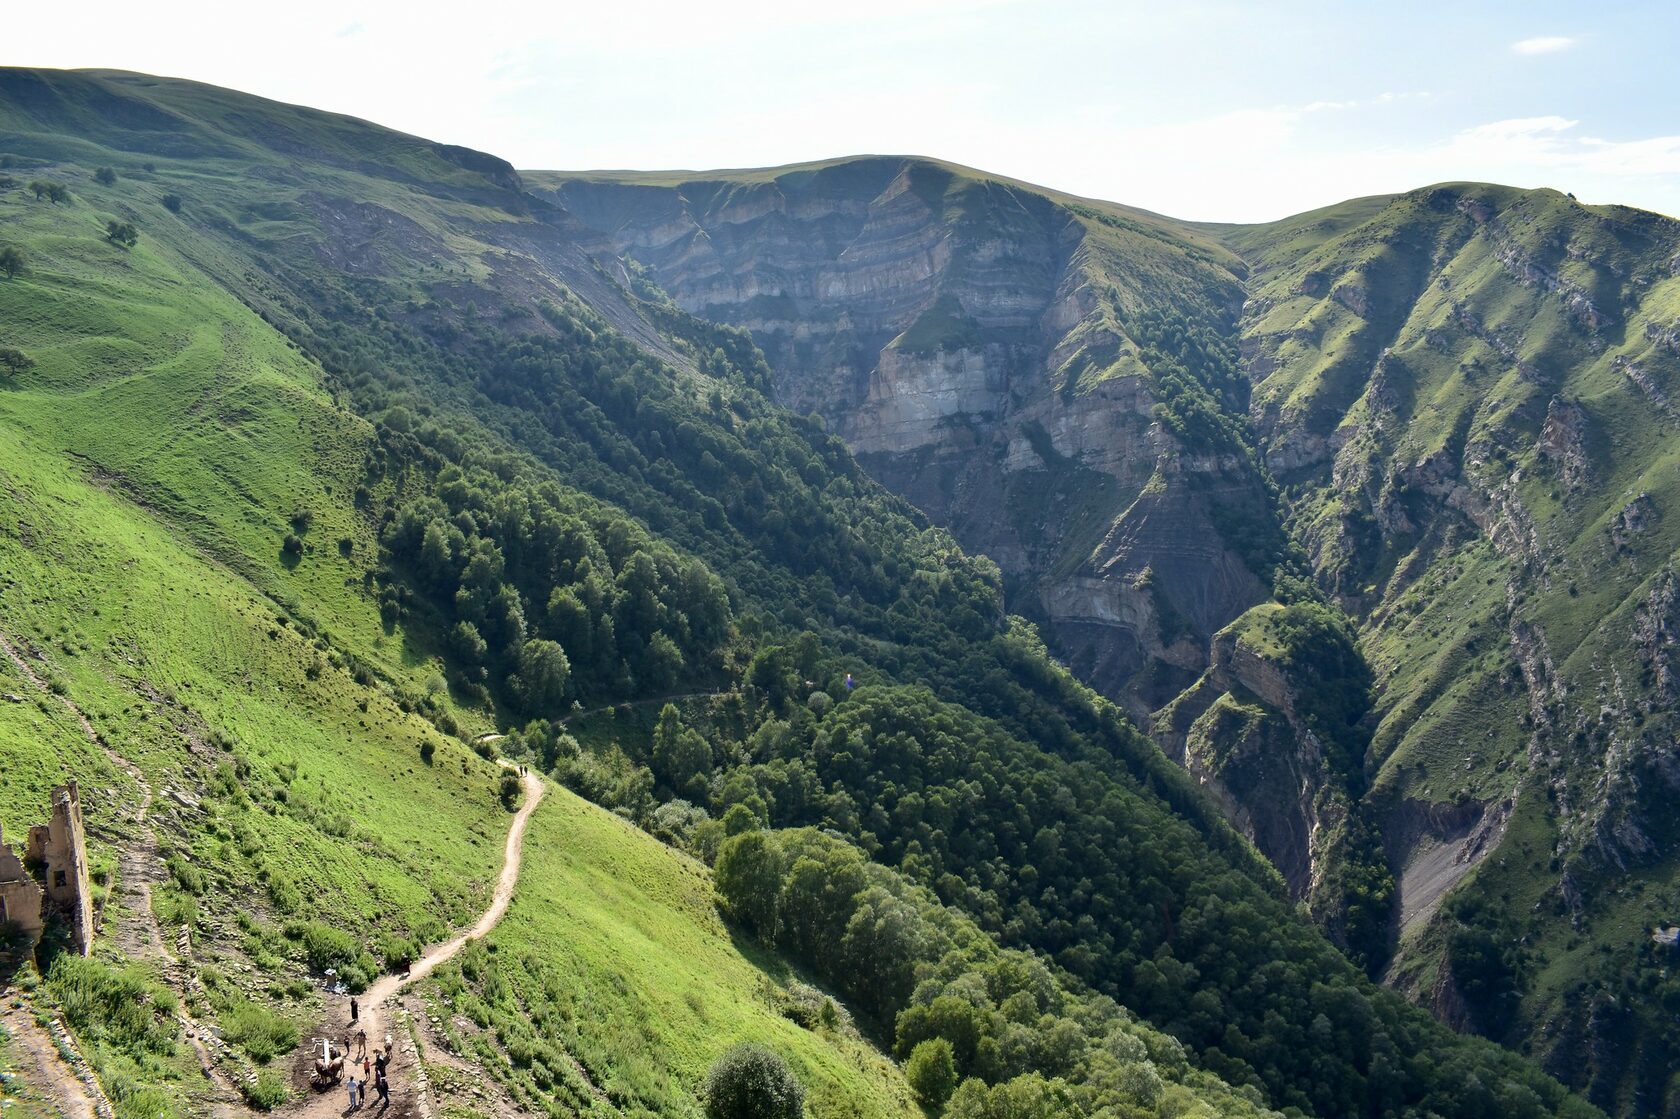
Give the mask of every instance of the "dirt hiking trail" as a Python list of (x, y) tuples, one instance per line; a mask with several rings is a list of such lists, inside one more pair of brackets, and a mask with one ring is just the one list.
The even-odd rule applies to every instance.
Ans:
[[(385, 975), (357, 997), (361, 1013), (354, 1029), (349, 1024), (348, 998), (338, 998), (328, 1020), (339, 1036), (366, 1030), (369, 1056), (384, 1043), (388, 1032), (398, 1042), (387, 1006), (405, 987), (426, 977), (436, 968), (457, 955), (469, 940), (483, 937), (494, 929), (506, 912), (519, 877), (524, 835), (529, 818), (545, 794), (543, 782), (535, 772), (521, 774), (524, 800), (513, 819), (506, 838), (503, 865), (491, 903), (471, 928), (425, 952), (406, 975)], [(299, 1104), (285, 1108), (283, 1113), (303, 1119), (326, 1119), (347, 1114), (348, 1095), (342, 1082), (334, 1087), (312, 1092)], [(405, 1112), (412, 1106), (415, 1083), (413, 1061), (394, 1059), (388, 1073), (394, 1112), (400, 1105)], [(294, 1057), (312, 1064), (311, 1038), (307, 1038)], [(381, 1110), (377, 1104), (366, 1104), (363, 1109), (377, 1117)], [(517, 769), (514, 763), (503, 761), (504, 768)], [(352, 1074), (347, 1063), (345, 1079)], [(358, 1065), (356, 1079), (363, 1079)]]

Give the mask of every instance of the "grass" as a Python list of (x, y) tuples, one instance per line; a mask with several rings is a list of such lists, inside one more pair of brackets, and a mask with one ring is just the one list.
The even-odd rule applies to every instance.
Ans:
[(964, 311), (959, 301), (953, 295), (941, 297), (914, 320), (890, 345), (893, 349), (917, 355), (928, 355), (942, 351), (955, 351), (975, 347), (982, 339), (979, 324)]
[[(521, 886), (507, 917), (480, 951), (443, 970), (433, 993), (439, 1018), (476, 1017), (487, 1027), (453, 1032), (454, 1046), (480, 1060), (526, 1106), (541, 1111), (548, 1103), (588, 1111), (593, 1096), (560, 1052), (569, 1053), (608, 1099), (628, 1114), (697, 1115), (696, 1095), (711, 1062), (736, 1041), (758, 1040), (781, 1053), (808, 1088), (808, 1113), (814, 1118), (916, 1114), (898, 1068), (863, 1041), (840, 1030), (798, 1027), (784, 1012), (795, 977), (783, 963), (735, 938), (716, 913), (709, 871), (703, 865), (665, 846), (617, 817), (562, 790), (554, 790), (532, 818)], [(543, 1024), (543, 1042), (530, 1037), (526, 1019)]]
[[(365, 586), (377, 541), (352, 496), (374, 447), (371, 428), (336, 401), (322, 373), (259, 316), (298, 313), (266, 275), (282, 246), (346, 247), (323, 233), (328, 198), (381, 207), (386, 237), (415, 236), (425, 249), (384, 257), (389, 285), (484, 281), (498, 266), (470, 228), (524, 219), (425, 141), (297, 109), (131, 75), (19, 77), (41, 96), (9, 99), (0, 120), (0, 150), (53, 161), (75, 204), (58, 208), (0, 193), (0, 240), (26, 250), (28, 271), (0, 285), (0, 344), (22, 348), (38, 363), (0, 396), (0, 620), (156, 792), (152, 823), (173, 879), (152, 894), (165, 935), (192, 925), (206, 975), (260, 974), (250, 991), (217, 982), (195, 1012), (234, 1029), (249, 1054), (274, 1056), (319, 1009), (315, 972), (376, 969), (384, 935), (433, 939), (483, 906), (506, 826), (492, 767), (409, 710), (438, 664), (401, 628), (386, 632)], [(1521, 782), (1524, 704), (1499, 648), (1509, 607), (1547, 633), (1553, 658), (1581, 694), (1638, 674), (1626, 637), (1638, 603), (1679, 546), (1672, 427), (1618, 360), (1674, 384), (1674, 362), (1642, 328), (1680, 320), (1680, 281), (1645, 260), (1634, 218), (1542, 193), (1458, 186), (1497, 207), (1510, 245), (1560, 278), (1550, 286), (1518, 278), (1510, 256), (1435, 193), (1354, 202), (1259, 230), (1195, 229), (1126, 208), (1051, 194), (1085, 233), (1069, 274), (1093, 308), (1067, 336), (1063, 399), (1148, 372), (1120, 325), (1141, 307), (1174, 305), (1221, 322), (1240, 295), (1238, 247), (1255, 270), (1255, 314), (1243, 328), (1279, 368), (1256, 389), (1257, 413), (1360, 438), (1344, 447), (1349, 484), (1331, 487), (1310, 468), (1298, 478), (1298, 533), (1327, 562), (1347, 562), (1368, 655), (1385, 677), (1374, 763), (1379, 787), (1433, 802), (1504, 796)], [(786, 972), (734, 944), (715, 918), (702, 871), (606, 816), (560, 797), (533, 822), (532, 865), (508, 926), (461, 962), (456, 998), (476, 1028), (459, 1038), (522, 1100), (595, 1108), (590, 1081), (628, 1108), (684, 1112), (708, 1060), (735, 1037), (770, 1036), (810, 1080), (819, 1115), (908, 1110), (892, 1069), (851, 1038), (804, 1032), (779, 1016)], [(0, 663), (0, 744), (0, 820), (12, 834), (38, 819), (46, 788), (72, 774), (82, 779), (96, 861), (107, 879), (150, 835), (131, 818), (137, 786), (85, 739), (68, 711)], [(1061, 212), (1021, 184), (925, 161), (907, 170), (906, 187), (964, 238), (997, 209), (1010, 238)], [(1666, 890), (1673, 869), (1660, 858), (1628, 883), (1601, 888), (1597, 932), (1546, 931), (1533, 1012), (1588, 974), (1582, 954), (1636, 942), (1637, 881)], [(1030, 507), (1069, 506), (1045, 569), (1064, 574), (1081, 564), (1134, 493), (1059, 467), (1017, 490)], [(1516, 914), (1557, 884), (1544, 845), (1581, 841), (1530, 797), (1504, 851), (1475, 878)], [(127, 1109), (186, 1110), (201, 1103), (184, 1058), (123, 1038), (102, 1040), (83, 1022)], [(900, 175), (901, 159), (715, 175), (684, 194), (722, 205)], [(1488, 510), (1442, 494), (1429, 469), (1444, 454), (1474, 498), (1509, 482), (1545, 561), (1528, 573), (1465, 527)], [(1564, 494), (1531, 449), (1551, 395), (1576, 397), (1590, 415), (1596, 474)], [(1432, 526), (1392, 531), (1376, 556), (1350, 555), (1337, 530), (1360, 499), (1393, 494)], [(972, 341), (960, 305), (943, 304), (900, 343), (917, 348)], [(1617, 514), (1639, 490), (1652, 492), (1656, 526), (1614, 550), (1604, 543)], [(98, 967), (128, 976), (120, 951), (140, 916), (108, 905)], [(1557, 289), (1584, 292), (1614, 315), (1610, 327), (1589, 338)], [(126, 143), (170, 113), (172, 152), (139, 159)], [(107, 219), (138, 220), (141, 244), (125, 251), (100, 236)], [(1393, 401), (1371, 389), (1385, 350), (1396, 368)], [(1546, 774), (1588, 790), (1602, 741), (1577, 773)], [(694, 176), (617, 176), (661, 189)], [(45, 992), (72, 1004), (85, 986), (64, 982)], [(1300, 288), (1304, 271), (1323, 274), (1324, 296)], [(176, 190), (187, 197), (179, 216), (158, 204)], [(119, 168), (115, 185), (91, 177), (104, 162)], [(1180, 483), (1155, 473), (1151, 501)], [(281, 555), (290, 532), (302, 538), (302, 556)], [(1035, 512), (1020, 535), (1048, 534)], [(307, 150), (307, 184), (290, 166)]]
[[(38, 357), (41, 379), (0, 394), (0, 492), (0, 610), (9, 637), (39, 658), (36, 669), (86, 713), (103, 739), (139, 767), (156, 794), (153, 817), (165, 854), (194, 873), (153, 896), (167, 938), (176, 922), (191, 923), (209, 961), (246, 955), (230, 931), (234, 910), (301, 911), (363, 936), (372, 928), (433, 935), (478, 913), (489, 893), (505, 827), (492, 765), (399, 706), (401, 683), (415, 675), (399, 634), (385, 635), (350, 561), (323, 547), (289, 570), (277, 553), (289, 510), (313, 509), (312, 539), (351, 535), (371, 557), (371, 532), (351, 506), (347, 473), (360, 459), (361, 422), (336, 409), (313, 371), (253, 314), (197, 275), (143, 246), (99, 276), (102, 248), (56, 251), (53, 238), (72, 236), (75, 216), (20, 205), (0, 200), (0, 230), (32, 247), (31, 278), (0, 285), (0, 319)], [(0, 703), (0, 822), (12, 836), (41, 818), (48, 788), (72, 775), (80, 781), (95, 863), (115, 864), (111, 848), (145, 841), (131, 817), (139, 790), (87, 740), (58, 698), (38, 692), (7, 662), (0, 666), (0, 690), (24, 700)], [(185, 1107), (192, 1092), (170, 1066), (126, 1065), (111, 1056), (112, 1074), (159, 1085), (171, 1107)], [(305, 974), (304, 950), (283, 941), (270, 962), (280, 985)], [(315, 1002), (306, 984), (301, 995), (260, 997), (294, 1020), (307, 1019)], [(351, 677), (352, 656), (382, 666), (391, 683), (364, 685)], [(140, 915), (107, 912), (102, 934), (109, 938)], [(436, 760), (422, 764), (420, 744), (432, 743)], [(88, 354), (113, 354), (109, 367)]]
[[(1504, 840), (1457, 888), (1520, 939), (1523, 960), (1510, 1036), (1579, 1079), (1596, 1076), (1595, 1101), (1632, 1108), (1636, 1078), (1653, 1076), (1669, 1051), (1616, 1042), (1590, 1070), (1576, 1061), (1592, 1000), (1609, 998), (1639, 1024), (1619, 1026), (1645, 1046), (1670, 1031), (1668, 971), (1649, 957), (1649, 926), (1675, 918), (1680, 891), (1667, 795), (1636, 760), (1647, 743), (1673, 740), (1674, 712), (1653, 690), (1654, 669), (1635, 637), (1648, 604), (1680, 556), (1680, 457), (1672, 402), (1680, 361), (1661, 339), (1680, 315), (1680, 284), (1667, 266), (1677, 231), (1671, 220), (1614, 207), (1584, 207), (1556, 192), (1449, 183), (1391, 198), (1363, 199), (1263, 227), (1212, 229), (1254, 266), (1252, 314), (1243, 326), (1260, 360), (1278, 363), (1254, 392), (1271, 435), (1304, 429), (1337, 439), (1335, 462), (1309, 463), (1289, 476), (1297, 532), (1315, 551), (1321, 570), (1346, 569), (1345, 591), (1361, 615), (1363, 648), (1381, 683), (1369, 766), (1375, 797), (1437, 805), (1517, 800)], [(1451, 907), (1408, 937), (1399, 968), (1407, 986), (1427, 991), (1446, 962)], [(1539, 448), (1547, 413), (1560, 404), (1580, 419), (1579, 460), (1569, 469)], [(1387, 502), (1379, 555), (1345, 547), (1340, 535), (1347, 515)], [(1536, 731), (1530, 684), (1513, 645), (1520, 632), (1542, 674), (1540, 708), (1558, 729)], [(1370, 296), (1363, 311), (1332, 295), (1346, 284)], [(1639, 527), (1626, 529), (1624, 511), (1637, 505)]]

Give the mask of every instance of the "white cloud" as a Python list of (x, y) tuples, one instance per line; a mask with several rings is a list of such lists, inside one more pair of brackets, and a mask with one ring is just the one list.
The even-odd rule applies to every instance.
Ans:
[(1614, 141), (1576, 134), (1579, 122), (1556, 115), (1498, 121), (1463, 130), (1447, 145), (1446, 154), (1470, 165), (1502, 164), (1612, 176), (1680, 175), (1680, 135), (1651, 137), (1627, 141)]
[(1408, 91), (1404, 92), (1386, 91), (1370, 98), (1341, 100), (1320, 100), (1307, 103), (1299, 107), (1299, 112), (1310, 113), (1332, 110), (1347, 110), (1394, 105), (1403, 102), (1426, 99), (1432, 95), (1427, 91)]
[(1521, 55), (1530, 56), (1557, 53), (1573, 47), (1576, 43), (1575, 38), (1564, 36), (1541, 36), (1522, 39), (1511, 44), (1510, 48), (1512, 52)]

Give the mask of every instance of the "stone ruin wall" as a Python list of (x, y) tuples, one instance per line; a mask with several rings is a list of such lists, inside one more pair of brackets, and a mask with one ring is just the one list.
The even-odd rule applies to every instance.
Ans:
[(86, 956), (91, 950), (93, 934), (92, 894), (89, 877), (85, 834), (77, 784), (73, 781), (52, 790), (49, 823), (29, 828), (24, 856), (20, 859), (11, 847), (0, 841), (0, 919), (19, 926), (32, 943), (39, 942), (47, 917), (55, 910), (64, 917), (77, 952)]

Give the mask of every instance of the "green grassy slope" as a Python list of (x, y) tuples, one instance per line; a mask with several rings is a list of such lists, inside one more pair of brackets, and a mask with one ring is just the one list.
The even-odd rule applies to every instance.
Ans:
[(1049, 198), (1072, 207), (1083, 207), (1112, 220), (1116, 228), (1129, 221), (1181, 244), (1194, 247), (1209, 259), (1228, 266), (1238, 262), (1238, 257), (1223, 245), (1215, 229), (1211, 234), (1200, 232), (1199, 227), (1144, 210), (1103, 200), (1086, 198), (924, 155), (886, 155), (849, 156), (766, 168), (691, 170), (594, 170), (590, 171), (528, 170), (520, 173), (533, 187), (552, 190), (570, 182), (620, 183), (640, 187), (683, 187), (693, 184), (748, 185), (784, 182), (793, 188), (825, 171), (854, 171), (859, 165), (878, 164), (902, 165), (908, 163), (936, 168), (960, 184), (992, 184)]
[(1253, 268), (1251, 312), (1242, 324), (1256, 384), (1253, 409), (1273, 472), (1285, 483), (1293, 530), (1311, 555), (1318, 576), (1361, 620), (1364, 647), (1382, 687), (1368, 768), (1386, 812), (1409, 805), (1510, 816), (1508, 837), (1429, 924), (1408, 928), (1401, 980), (1441, 1005), (1462, 998), (1465, 1024), (1538, 1049), (1554, 1069), (1607, 1107), (1643, 1115), (1671, 1106), (1668, 972), (1652, 954), (1648, 928), (1671, 919), (1678, 880), (1669, 842), (1673, 727), (1669, 590), (1676, 553), (1673, 389), (1680, 380), (1680, 281), (1675, 272), (1680, 229), (1672, 220), (1622, 207), (1587, 207), (1558, 192), (1446, 183), (1389, 199), (1364, 199), (1263, 227), (1222, 231)]
[[(472, 953), (440, 974), (435, 1002), (441, 1017), (462, 1013), (498, 1032), (494, 1036), (469, 1029), (450, 1033), (451, 1049), (476, 1058), (528, 1106), (591, 1109), (597, 1091), (622, 1114), (697, 1115), (696, 1101), (711, 1061), (736, 1041), (757, 1041), (782, 1052), (807, 1088), (810, 1116), (911, 1116), (918, 1114), (896, 1065), (846, 1028), (802, 1028), (789, 1017), (789, 985), (799, 981), (783, 962), (736, 939), (718, 916), (709, 870), (606, 811), (561, 790), (534, 816), (520, 893), (506, 920), (485, 943), (487, 952)], [(521, 1037), (534, 1039), (538, 1051), (523, 1069), (500, 1061), (503, 1046), (516, 1051)], [(547, 1085), (537, 1063), (556, 1074)], [(558, 1050), (576, 1059), (575, 1070)]]

